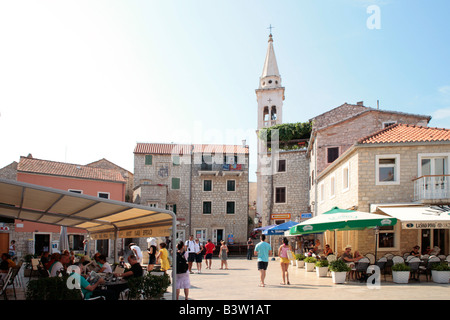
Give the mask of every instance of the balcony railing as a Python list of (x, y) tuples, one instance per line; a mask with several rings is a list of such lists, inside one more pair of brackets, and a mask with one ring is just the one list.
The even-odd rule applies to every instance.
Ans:
[(450, 179), (450, 175), (425, 175), (427, 176), (422, 176), (414, 180), (414, 201), (430, 202), (442, 200), (446, 200), (448, 202), (450, 199), (450, 187), (449, 183)]

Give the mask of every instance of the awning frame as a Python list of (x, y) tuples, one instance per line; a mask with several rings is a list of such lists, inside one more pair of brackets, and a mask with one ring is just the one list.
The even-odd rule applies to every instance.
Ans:
[[(90, 235), (91, 234), (110, 232), (114, 231), (114, 243), (118, 238), (118, 232), (123, 230), (132, 229), (138, 227), (168, 227), (172, 232), (172, 244), (173, 248), (172, 261), (172, 298), (176, 299), (176, 255), (177, 251), (176, 246), (176, 215), (172, 211), (113, 200), (100, 198), (42, 186), (11, 180), (0, 179), (0, 216), (26, 221), (37, 222), (45, 224), (83, 229)], [(41, 199), (27, 199), (27, 190), (36, 190), (51, 199), (44, 199), (52, 202), (44, 208), (28, 207), (24, 207), (25, 200), (42, 206)], [(67, 209), (62, 202), (66, 197), (69, 201), (66, 206), (77, 202), (77, 200), (91, 202), (81, 208), (78, 208), (69, 214), (53, 210), (57, 204), (61, 204), (63, 208)], [(92, 219), (87, 216), (78, 216), (76, 215), (95, 207), (96, 205), (100, 206), (99, 210), (101, 214)], [(107, 218), (119, 215), (121, 213), (125, 214), (128, 210), (131, 217), (117, 217), (119, 220), (111, 221), (106, 221)], [(39, 215), (37, 219), (27, 218), (25, 213), (30, 213)], [(40, 220), (45, 217), (60, 218), (50, 222)], [(117, 246), (114, 244), (114, 261), (117, 262)], [(92, 223), (96, 226), (82, 227), (84, 223)], [(146, 218), (152, 218), (158, 215), (162, 216), (155, 219), (150, 219), (146, 222)], [(8, 214), (2, 213), (2, 209), (8, 210)], [(104, 212), (101, 209), (103, 204), (108, 204), (103, 208)], [(114, 206), (117, 206), (117, 210), (112, 210)], [(133, 225), (133, 219), (137, 221)], [(120, 224), (126, 222), (125, 226)], [(66, 223), (70, 220), (71, 224)], [(54, 196), (56, 199), (52, 200)]]

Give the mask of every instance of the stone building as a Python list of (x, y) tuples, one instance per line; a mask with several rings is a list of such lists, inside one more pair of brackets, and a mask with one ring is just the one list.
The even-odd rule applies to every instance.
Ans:
[[(337, 159), (319, 174), (317, 181), (319, 192), (316, 214), (320, 214), (336, 206), (343, 208), (351, 208), (366, 212), (371, 212), (391, 215), (402, 220), (393, 227), (383, 227), (380, 231), (376, 249), (382, 256), (387, 252), (401, 255), (412, 250), (412, 246), (419, 245), (422, 251), (424, 248), (438, 246), (443, 254), (450, 254), (450, 240), (449, 235), (450, 219), (442, 220), (449, 212), (437, 213), (431, 206), (446, 206), (450, 204), (450, 196), (448, 180), (448, 173), (450, 154), (450, 130), (408, 125), (398, 123), (367, 137), (360, 139)], [(346, 244), (351, 243), (363, 253), (375, 252), (375, 230), (338, 232), (338, 253), (342, 252)], [(425, 219), (421, 226), (413, 222), (420, 217)], [(330, 243), (334, 243), (333, 234), (329, 233), (328, 238)], [(415, 214), (415, 210), (422, 210), (421, 214)]]
[(400, 112), (377, 109), (365, 107), (361, 101), (354, 105), (346, 103), (329, 111), (315, 117), (311, 120), (313, 124), (308, 150), (310, 185), (310, 204), (312, 212), (316, 212), (315, 205), (317, 203), (319, 194), (316, 179), (317, 176), (350, 148), (360, 139), (376, 132), (393, 124), (406, 124), (423, 126), (427, 126), (431, 118), (430, 116), (409, 114)]
[(178, 224), (178, 240), (186, 240), (191, 234), (203, 241), (211, 239), (216, 243), (223, 239), (236, 243), (244, 243), (247, 238), (249, 185), (248, 181), (249, 151), (248, 146), (210, 145), (187, 145), (152, 143), (138, 143), (134, 151), (134, 189), (133, 202), (141, 204), (170, 210), (176, 213)]

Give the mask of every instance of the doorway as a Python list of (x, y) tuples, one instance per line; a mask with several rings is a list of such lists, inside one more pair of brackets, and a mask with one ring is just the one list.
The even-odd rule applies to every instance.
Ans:
[(34, 253), (38, 255), (40, 255), (44, 252), (50, 252), (50, 235), (48, 234), (35, 234), (34, 237)]
[(217, 244), (215, 245), (220, 247), (221, 244), (220, 243), (223, 239), (224, 241), (224, 229), (214, 229), (214, 234), (213, 241)]
[(440, 248), (439, 254), (447, 255), (449, 254), (449, 250), (448, 246), (449, 242), (449, 229), (422, 229), (421, 234), (421, 248), (422, 252), (428, 248), (432, 250), (436, 246)]
[(9, 252), (9, 233), (0, 233), (0, 247), (1, 253), (5, 253)]

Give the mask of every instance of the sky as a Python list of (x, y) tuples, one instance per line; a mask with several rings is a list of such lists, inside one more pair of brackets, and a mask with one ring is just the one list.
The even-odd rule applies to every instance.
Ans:
[(105, 158), (133, 172), (134, 162), (133, 152), (136, 142), (241, 144), (244, 139), (250, 147), (250, 180), (255, 182), (257, 107), (255, 90), (258, 86), (267, 48), (269, 25), (273, 26), (274, 47), (286, 97), (283, 108), (283, 122), (307, 121), (313, 117), (345, 103), (364, 101), (365, 106), (388, 110), (433, 116), (429, 126), (450, 128), (450, 18), (450, 0), (423, 1), (417, 0), (325, 0), (317, 1), (295, 0), (268, 1), (264, 0), (227, 1), (197, 0), (110, 0), (45, 1), (0, 0), (0, 168), (31, 153), (35, 158), (81, 164), (85, 164)]

